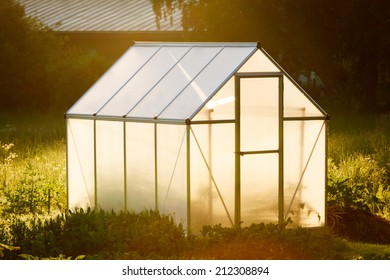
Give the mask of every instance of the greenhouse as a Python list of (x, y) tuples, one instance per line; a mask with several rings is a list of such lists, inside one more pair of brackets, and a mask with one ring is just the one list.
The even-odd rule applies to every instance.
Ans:
[(68, 207), (72, 209), (89, 207), (118, 211), (122, 210), (137, 211), (148, 209), (171, 215), (188, 229), (199, 229), (202, 225), (219, 224), (226, 226), (249, 225), (253, 223), (283, 223), (289, 219), (296, 226), (313, 227), (324, 226), (326, 209), (326, 136), (328, 116), (257, 43), (151, 43), (137, 42), (66, 112), (67, 136)]

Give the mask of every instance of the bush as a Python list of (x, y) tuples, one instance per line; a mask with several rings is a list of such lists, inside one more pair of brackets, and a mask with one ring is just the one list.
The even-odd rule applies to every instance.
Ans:
[(108, 67), (108, 62), (102, 57), (69, 47), (66, 37), (59, 35), (50, 28), (44, 25), (35, 18), (27, 17), (22, 6), (15, 0), (1, 0), (0, 5), (0, 85), (2, 97), (0, 105), (1, 109), (8, 109), (22, 107), (45, 109), (55, 106), (62, 108), (70, 106)]
[(358, 210), (385, 215), (389, 214), (390, 204), (390, 186), (386, 185), (388, 181), (387, 174), (387, 170), (379, 165), (377, 161), (373, 160), (370, 156), (365, 156), (361, 154), (354, 154), (341, 162), (337, 165), (331, 160), (329, 160), (328, 167), (328, 203), (331, 205), (338, 205), (344, 208), (352, 208)]
[(138, 214), (126, 212), (117, 213), (100, 210), (89, 210), (85, 211), (81, 209), (76, 211), (70, 211), (65, 214), (60, 214), (54, 217), (15, 217), (7, 224), (3, 223), (0, 235), (0, 243), (8, 244), (21, 247), (19, 251), (4, 251), (4, 258), (11, 259), (18, 259), (19, 255), (28, 256), (37, 256), (41, 258), (48, 258), (63, 255), (72, 258), (82, 255), (87, 255), (87, 258), (101, 259), (152, 258), (174, 258), (183, 250), (185, 243), (184, 231), (181, 225), (176, 225), (171, 217), (161, 215), (152, 211), (144, 211)]
[(66, 206), (65, 169), (65, 165), (60, 165), (55, 161), (53, 157), (48, 158), (48, 155), (34, 156), (26, 160), (16, 161), (18, 155), (12, 151), (14, 144), (2, 144), (0, 141), (0, 172), (2, 175), (2, 180), (0, 188), (0, 217), (4, 218), (11, 215), (40, 214), (47, 213), (54, 210), (65, 210)]

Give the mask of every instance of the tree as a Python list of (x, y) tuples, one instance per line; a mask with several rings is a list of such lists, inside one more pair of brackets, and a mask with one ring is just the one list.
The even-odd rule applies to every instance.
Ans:
[(70, 47), (66, 44), (67, 40), (34, 18), (26, 17), (23, 7), (16, 0), (1, 0), (0, 6), (0, 107), (9, 109), (19, 107), (33, 107), (41, 109), (55, 106), (68, 107), (94, 82), (107, 67), (107, 62), (100, 57), (88, 55), (80, 50)]
[(390, 62), (387, 53), (390, 46), (390, 1), (382, 0), (358, 0), (352, 1), (330, 0), (272, 0), (254, 0), (248, 1), (226, 0), (151, 0), (155, 8), (162, 15), (168, 16), (176, 9), (181, 9), (183, 13), (183, 28), (189, 40), (204, 41), (260, 41), (265, 48), (290, 72), (306, 69), (315, 69), (325, 81), (326, 85), (338, 93), (333, 95), (329, 91), (330, 99), (345, 96), (345, 100), (352, 100), (365, 110), (375, 110), (377, 101), (378, 73), (379, 63), (389, 70)]

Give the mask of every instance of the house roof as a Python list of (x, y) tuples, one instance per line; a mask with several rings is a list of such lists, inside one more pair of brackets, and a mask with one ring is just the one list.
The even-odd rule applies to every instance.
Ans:
[(67, 112), (67, 116), (78, 115), (104, 117), (139, 119), (177, 120), (185, 121), (192, 118), (229, 79), (258, 48), (256, 43), (135, 43)]
[(43, 23), (57, 31), (64, 32), (145, 32), (168, 31), (182, 31), (181, 18), (181, 10), (176, 10), (171, 17), (163, 18), (157, 23), (155, 14), (150, 0), (47, 0), (18, 0), (25, 9), (26, 15), (36, 17)]

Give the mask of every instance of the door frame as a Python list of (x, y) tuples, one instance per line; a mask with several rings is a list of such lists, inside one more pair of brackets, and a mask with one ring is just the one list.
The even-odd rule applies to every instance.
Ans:
[[(284, 223), (284, 156), (284, 130), (283, 126), (284, 122), (284, 87), (283, 78), (284, 76), (282, 72), (242, 72), (235, 74), (235, 151), (235, 200), (234, 223), (235, 227), (240, 227), (241, 221), (241, 156), (248, 154), (278, 153), (278, 222), (281, 227)], [(249, 79), (252, 78), (278, 78), (278, 150), (241, 151), (241, 79)]]

